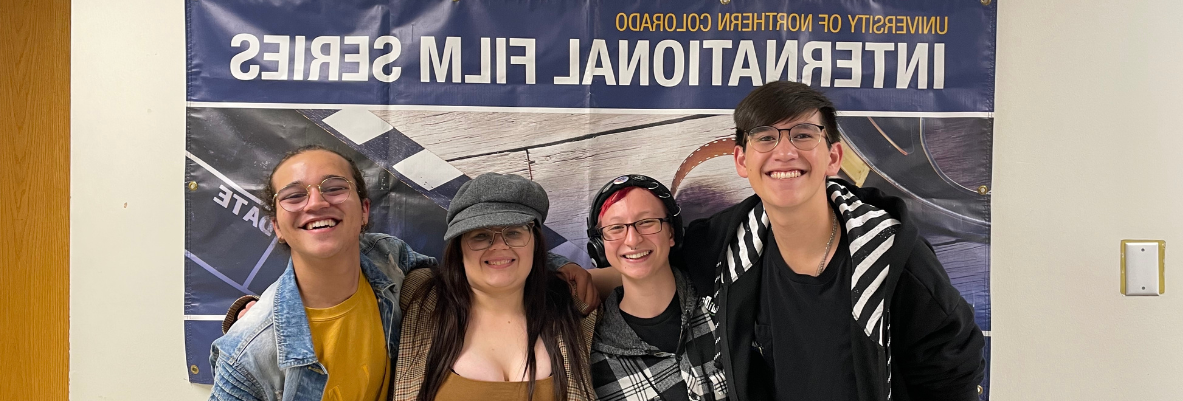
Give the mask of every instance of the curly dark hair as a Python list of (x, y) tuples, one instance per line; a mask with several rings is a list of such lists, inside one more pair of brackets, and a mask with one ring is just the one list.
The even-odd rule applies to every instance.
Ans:
[[(276, 200), (275, 198), (277, 189), (273, 187), (272, 182), (273, 177), (277, 170), (288, 160), (300, 154), (311, 151), (324, 151), (332, 153), (342, 158), (349, 164), (354, 185), (356, 191), (359, 196), (359, 200), (364, 200), (368, 199), (368, 191), (361, 171), (354, 160), (338, 151), (331, 149), (321, 145), (306, 145), (291, 151), (284, 155), (274, 166), (266, 178), (266, 182), (262, 194), (262, 198), (266, 203), (265, 212), (268, 218), (272, 219), (276, 219)], [(363, 226), (363, 231), (367, 228)]]

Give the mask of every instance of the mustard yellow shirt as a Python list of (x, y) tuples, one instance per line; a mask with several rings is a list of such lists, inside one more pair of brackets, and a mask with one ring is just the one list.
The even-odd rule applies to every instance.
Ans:
[(327, 308), (305, 308), (309, 322), (315, 351), (318, 359), (327, 369), (328, 377), (322, 401), (368, 401), (385, 400), (389, 389), (391, 371), (385, 336), (375, 295), (365, 275), (359, 275), (359, 284), (356, 293), (340, 304)]

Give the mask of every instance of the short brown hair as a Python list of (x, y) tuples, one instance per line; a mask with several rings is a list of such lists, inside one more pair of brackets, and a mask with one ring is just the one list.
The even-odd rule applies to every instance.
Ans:
[(770, 126), (783, 121), (805, 117), (815, 110), (821, 113), (828, 146), (841, 140), (836, 117), (836, 108), (825, 95), (805, 84), (786, 81), (772, 81), (752, 90), (737, 106), (733, 115), (735, 126), (735, 143), (746, 149), (746, 134), (748, 130), (760, 126)]

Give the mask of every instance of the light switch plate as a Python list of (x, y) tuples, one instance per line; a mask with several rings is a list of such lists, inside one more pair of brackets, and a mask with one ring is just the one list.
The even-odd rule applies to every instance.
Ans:
[(1121, 245), (1121, 271), (1122, 275), (1121, 292), (1128, 296), (1156, 296), (1165, 292), (1165, 272), (1164, 268), (1165, 250), (1165, 241), (1159, 240), (1122, 240)]

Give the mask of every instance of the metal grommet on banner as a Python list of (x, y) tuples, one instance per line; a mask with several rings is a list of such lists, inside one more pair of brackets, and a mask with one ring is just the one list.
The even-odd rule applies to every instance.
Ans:
[(199, 369), (197, 365), (191, 365), (190, 368), (191, 373), (195, 375), (199, 373)]
[[(984, 390), (982, 386), (980, 385), (977, 387), (978, 391), (978, 395), (980, 395), (982, 394)], [(988, 0), (983, 0), (984, 3), (990, 1)]]
[(194, 191), (197, 190), (198, 186), (198, 183), (195, 181), (190, 181), (187, 185), (187, 186), (190, 191)]
[(992, 0), (980, 0), (982, 5), (985, 6), (989, 6), (992, 2)]
[(720, 0), (721, 4), (723, 4), (725, 5), (730, 3), (732, 1), (730, 0)]
[(977, 193), (981, 195), (986, 195), (990, 192), (989, 191), (988, 187), (986, 185), (982, 185), (977, 188)]

